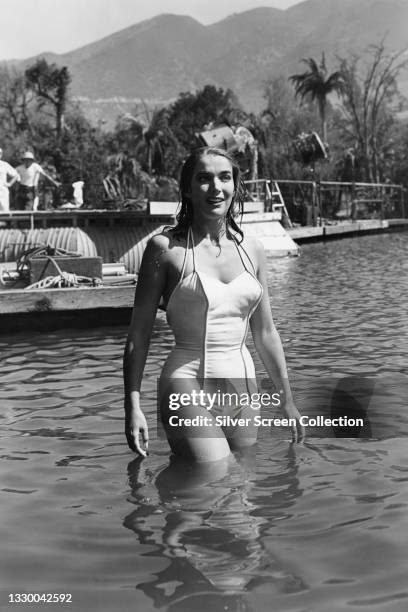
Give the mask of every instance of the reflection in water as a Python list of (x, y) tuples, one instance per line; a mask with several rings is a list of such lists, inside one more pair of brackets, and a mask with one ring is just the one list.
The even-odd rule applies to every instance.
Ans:
[[(267, 523), (251, 500), (251, 491), (255, 477), (255, 454), (253, 449), (244, 456), (205, 464), (191, 464), (174, 457), (152, 480), (147, 474), (146, 463), (137, 458), (128, 465), (129, 482), (132, 490), (131, 502), (137, 506), (124, 520), (124, 525), (136, 533), (141, 544), (155, 544), (156, 550), (148, 554), (169, 560), (168, 567), (157, 573), (154, 581), (139, 584), (138, 588), (152, 599), (156, 608), (177, 603), (177, 610), (205, 609), (211, 594), (223, 595), (228, 603), (228, 610), (251, 610), (243, 594), (254, 585), (271, 579), (271, 567), (276, 572), (272, 557), (265, 553), (262, 543), (262, 527)], [(268, 503), (273, 506), (273, 492), (276, 487), (276, 503), (280, 508), (290, 506), (301, 493), (298, 487), (296, 460), (294, 448), (290, 445), (281, 477), (274, 481), (267, 477), (260, 484), (270, 498)], [(278, 572), (281, 579), (282, 573), (281, 567)]]
[(361, 419), (363, 422), (363, 426), (345, 426), (333, 428), (334, 436), (340, 438), (370, 438), (372, 434), (369, 416), (369, 405), (374, 389), (375, 383), (374, 379), (365, 378), (357, 377), (349, 377), (340, 379), (334, 391), (331, 404), (331, 418), (345, 417), (348, 419)]
[(308, 426), (306, 432), (307, 438), (364, 438), (364, 439), (406, 436), (408, 429), (408, 414), (406, 410), (405, 402), (408, 392), (408, 376), (404, 374), (395, 374), (387, 377), (345, 376), (335, 378), (323, 377), (317, 378), (299, 375), (294, 376), (292, 386), (303, 415), (312, 419), (318, 416), (325, 418), (336, 419), (343, 417), (350, 419), (360, 419), (364, 422), (361, 426), (352, 423), (336, 426), (332, 425)]

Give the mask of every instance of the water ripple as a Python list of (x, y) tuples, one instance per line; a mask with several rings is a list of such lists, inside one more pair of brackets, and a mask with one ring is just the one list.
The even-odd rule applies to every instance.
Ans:
[[(3, 571), (9, 591), (38, 591), (47, 576), (47, 587), (74, 592), (83, 609), (92, 609), (98, 591), (98, 610), (110, 612), (113, 608), (174, 611), (197, 610), (269, 611), (272, 605), (279, 612), (376, 609), (406, 610), (406, 557), (408, 460), (406, 455), (407, 411), (408, 314), (403, 298), (408, 292), (408, 275), (403, 274), (408, 236), (394, 234), (302, 246), (301, 258), (268, 261), (271, 302), (276, 323), (283, 339), (295, 395), (303, 413), (331, 415), (343, 401), (365, 414), (366, 422), (360, 438), (338, 437), (333, 429), (310, 428), (308, 441), (301, 448), (288, 444), (289, 432), (261, 431), (256, 453), (206, 468), (170, 462), (167, 445), (152, 432), (150, 459), (141, 463), (130, 454), (124, 442), (121, 369), (126, 330), (122, 328), (0, 336), (2, 356), (0, 437), (2, 516), (0, 535), (6, 566)], [(152, 425), (155, 421), (156, 380), (173, 341), (162, 313), (156, 321), (142, 389), (144, 409)], [(266, 377), (261, 362), (255, 358), (260, 381)]]

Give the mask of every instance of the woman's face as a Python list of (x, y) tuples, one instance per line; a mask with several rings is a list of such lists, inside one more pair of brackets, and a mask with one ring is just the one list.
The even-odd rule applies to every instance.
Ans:
[(228, 159), (219, 155), (204, 155), (198, 161), (194, 170), (192, 178), (190, 191), (186, 195), (191, 199), (195, 216), (195, 218), (219, 218), (226, 217), (228, 211), (231, 205), (235, 189), (232, 165)]

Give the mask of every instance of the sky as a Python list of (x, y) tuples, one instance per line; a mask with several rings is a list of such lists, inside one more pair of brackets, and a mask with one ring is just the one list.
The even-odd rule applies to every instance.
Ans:
[(103, 37), (161, 13), (172, 13), (192, 16), (203, 24), (215, 22), (233, 13), (241, 12), (262, 6), (268, 6), (283, 9), (298, 3), (302, 0), (112, 0), (0, 0), (0, 60), (28, 58), (39, 53), (49, 51), (57, 53), (63, 53), (95, 41)]

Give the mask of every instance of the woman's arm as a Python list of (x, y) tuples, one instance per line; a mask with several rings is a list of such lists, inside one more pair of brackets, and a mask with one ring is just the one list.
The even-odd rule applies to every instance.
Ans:
[[(168, 239), (162, 235), (158, 235), (151, 238), (146, 247), (143, 257), (139, 273), (131, 322), (124, 354), (123, 367), (125, 394), (125, 432), (129, 447), (134, 451), (145, 457), (147, 453), (148, 443), (148, 429), (145, 417), (140, 406), (140, 388), (158, 304), (164, 290), (166, 281), (166, 264), (164, 255), (167, 251)], [(139, 439), (140, 434), (145, 447), (144, 450)]]
[(262, 244), (254, 240), (256, 256), (258, 279), (263, 287), (263, 296), (250, 321), (254, 344), (267, 372), (280, 395), (281, 408), (287, 417), (296, 419), (296, 427), (292, 426), (292, 437), (294, 442), (303, 440), (305, 436), (304, 427), (299, 423), (300, 415), (294, 403), (288, 377), (285, 357), (280, 337), (273, 321), (270, 305), (268, 291), (265, 253)]

